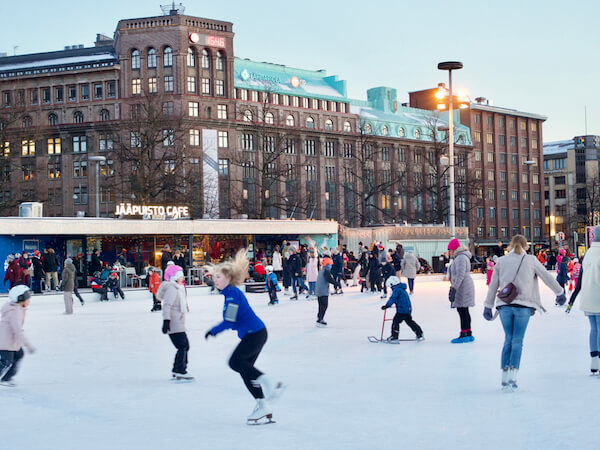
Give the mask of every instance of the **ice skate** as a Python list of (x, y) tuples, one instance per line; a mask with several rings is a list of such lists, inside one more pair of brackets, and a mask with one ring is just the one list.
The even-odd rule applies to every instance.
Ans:
[(387, 297), (387, 293), (386, 295), (385, 293), (380, 296), (381, 299), (385, 299)]
[(508, 384), (509, 382), (510, 389), (514, 391), (518, 389), (517, 381), (518, 369), (514, 368), (512, 368), (507, 371), (509, 372), (508, 379)]
[(0, 381), (0, 386), (11, 387), (16, 387), (16, 383), (15, 383), (11, 381)]
[(327, 322), (326, 322), (323, 320), (317, 320), (316, 322), (316, 326), (319, 327), (323, 328), (327, 326)]
[(394, 335), (392, 335), (386, 339), (387, 342), (391, 342), (396, 343), (399, 341), (398, 338), (398, 336)]
[(421, 336), (417, 336), (416, 338), (417, 342), (418, 340), (419, 342), (424, 340), (424, 338), (425, 340), (424, 335), (419, 335)]
[(265, 374), (261, 374), (253, 383), (256, 387), (260, 386), (263, 392), (265, 400), (270, 401), (274, 400), (280, 397), (286, 387), (281, 381), (275, 382)]
[(181, 374), (173, 372), (172, 374), (171, 381), (176, 382), (190, 382), (194, 381), (194, 377), (189, 375), (190, 374)]
[(266, 424), (275, 423), (272, 419), (272, 410), (265, 399), (257, 399), (256, 405), (252, 413), (248, 416), (247, 421), (247, 425), (259, 425)]
[(501, 386), (503, 391), (507, 391), (510, 390), (509, 377), (509, 372), (510, 374), (509, 368), (504, 368), (502, 371), (502, 377)]
[(591, 358), (591, 365), (590, 372), (591, 370), (591, 375), (599, 375), (600, 365), (600, 358), (599, 356), (595, 356)]
[(290, 300), (296, 300), (299, 298), (297, 297), (299, 296), (295, 295), (291, 297), (290, 296)]

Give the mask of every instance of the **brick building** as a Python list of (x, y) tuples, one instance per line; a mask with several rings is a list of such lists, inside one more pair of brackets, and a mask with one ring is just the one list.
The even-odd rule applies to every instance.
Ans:
[[(112, 216), (119, 202), (191, 203), (195, 216), (231, 218), (249, 217), (334, 219), (351, 226), (393, 222), (442, 223), (447, 220), (447, 175), (439, 157), (446, 152), (447, 138), (443, 130), (449, 116), (398, 104), (396, 90), (384, 87), (369, 89), (366, 101), (349, 99), (346, 92), (346, 82), (323, 71), (313, 71), (235, 58), (232, 23), (188, 16), (172, 11), (170, 15), (119, 21), (113, 39), (98, 34), (94, 48), (75, 47), (53, 52), (0, 58), (0, 133), (1, 157), (0, 214), (15, 215), (20, 201), (43, 201), (48, 216), (98, 215)], [(457, 123), (457, 226), (468, 226), (474, 203), (472, 193), (479, 182), (470, 171), (471, 134), (467, 126)], [(152, 130), (161, 134), (147, 147), (164, 173), (174, 174), (165, 190), (140, 189), (141, 184), (154, 182), (144, 178), (139, 158), (125, 158), (122, 152), (142, 149)], [(100, 208), (96, 211), (95, 164), (99, 164)], [(158, 130), (149, 129), (149, 109), (159, 109), (153, 118), (159, 117)], [(106, 161), (96, 163), (88, 160), (89, 156), (105, 156)]]
[[(547, 244), (544, 212), (542, 200), (543, 186), (540, 181), (543, 176), (542, 168), (540, 163), (543, 159), (542, 149), (542, 127), (545, 116), (490, 105), (485, 99), (479, 98), (464, 109), (460, 109), (460, 121), (470, 128), (473, 147), (473, 157), (468, 159), (470, 169), (475, 171), (475, 178), (481, 180), (483, 184), (475, 195), (475, 207), (471, 209), (470, 230), (479, 254), (487, 254), (486, 247), (494, 247), (500, 241), (504, 244), (508, 243), (514, 234), (523, 234), (531, 241), (533, 227), (533, 242), (537, 245)], [(410, 106), (432, 110), (437, 108), (436, 89), (429, 89), (410, 93)], [(535, 164), (525, 164), (530, 160)]]

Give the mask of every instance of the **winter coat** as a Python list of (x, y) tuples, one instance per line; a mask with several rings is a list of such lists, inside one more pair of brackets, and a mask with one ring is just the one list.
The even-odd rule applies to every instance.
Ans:
[(306, 281), (309, 282), (315, 282), (317, 281), (318, 271), (318, 259), (315, 257), (309, 257), (308, 260), (306, 268)]
[(58, 267), (58, 264), (56, 255), (53, 251), (51, 252), (49, 251), (43, 255), (43, 268), (45, 272), (56, 272)]
[(187, 273), (186, 268), (187, 268), (185, 260), (185, 257), (182, 255), (178, 256), (173, 257), (173, 261), (174, 263), (182, 268), (185, 275)]
[(412, 279), (416, 278), (417, 272), (421, 269), (421, 265), (419, 262), (417, 257), (412, 253), (406, 253), (404, 259), (403, 257), (401, 265), (402, 275)]
[(394, 268), (391, 263), (381, 264), (381, 268), (380, 270), (382, 278), (385, 279), (395, 274), (395, 272)]
[(43, 268), (43, 264), (40, 258), (36, 257), (35, 256), (32, 260), (33, 270), (33, 274), (34, 278), (42, 278), (44, 274)]
[(278, 292), (282, 290), (281, 289), (278, 284), (278, 280), (276, 274), (272, 272), (268, 274), (266, 278), (267, 286), (269, 290), (274, 289)]
[(396, 252), (402, 261), (403, 258), (404, 260), (405, 255), (405, 251), (403, 247), (401, 246), (397, 246), (396, 248)]
[(23, 326), (27, 309), (18, 303), (6, 302), (0, 312), (1, 316), (0, 321), (0, 350), (7, 351), (18, 351), (24, 346), (31, 352), (33, 349), (23, 330)]
[(22, 283), (23, 279), (23, 272), (19, 264), (18, 260), (15, 259), (8, 264), (4, 278), (4, 282), (9, 281), (10, 288)]
[(383, 262), (387, 262), (388, 260), (387, 254), (384, 248), (379, 252), (378, 257), (378, 259), (380, 264), (383, 264)]
[(287, 288), (292, 285), (291, 284), (291, 275), (289, 267), (289, 256), (288, 258), (284, 258), (282, 261), (282, 272), (283, 284), (285, 288)]
[(282, 258), (281, 254), (277, 251), (274, 251), (272, 257), (272, 262), (273, 270), (276, 271), (280, 271), (283, 269), (282, 264)]
[(396, 252), (392, 254), (392, 263), (395, 271), (400, 271), (401, 269), (401, 265), (402, 261), (400, 257), (397, 252)]
[(448, 267), (449, 279), (452, 287), (456, 289), (455, 301), (451, 303), (452, 308), (465, 307), (471, 307), (475, 306), (475, 295), (474, 284), (471, 275), (471, 265), (470, 261), (472, 256), (466, 247), (460, 246), (454, 251), (454, 262)]
[(109, 290), (110, 289), (120, 288), (120, 281), (118, 277), (114, 277), (114, 278), (109, 276), (106, 281), (106, 286)]
[(164, 274), (168, 262), (172, 260), (172, 254), (171, 252), (167, 250), (163, 250), (162, 252), (161, 259), (161, 269)]
[(563, 284), (567, 283), (569, 277), (568, 276), (568, 270), (567, 266), (564, 262), (560, 262), (558, 265), (558, 274), (556, 278), (557, 282)]
[[(495, 304), (498, 308), (507, 304), (497, 297), (497, 291), (512, 282), (518, 288), (518, 294), (511, 304), (524, 306), (535, 309), (543, 309), (540, 298), (538, 282), (538, 278), (542, 280), (557, 296), (565, 291), (563, 289), (554, 278), (541, 264), (534, 255), (530, 255), (516, 254), (513, 250), (497, 260), (488, 290), (485, 302), (485, 307), (493, 308)], [(522, 263), (519, 269), (518, 268), (522, 258)]]
[(90, 268), (91, 273), (93, 274), (97, 272), (101, 272), (102, 270), (102, 264), (97, 254), (92, 254)]
[(580, 291), (575, 291), (570, 301), (573, 302), (575, 297), (579, 294), (580, 300), (580, 309), (584, 311), (586, 315), (595, 314), (600, 314), (600, 295), (597, 294), (600, 292), (600, 242), (593, 242), (585, 255), (580, 272), (578, 287)]
[(495, 263), (491, 261), (487, 263), (486, 268), (486, 278), (487, 276), (486, 284), (489, 286), (493, 272), (495, 264)]
[(330, 270), (329, 271), (326, 267), (322, 267), (318, 273), (316, 288), (316, 293), (317, 297), (329, 296), (329, 284), (336, 285), (335, 280)]
[(31, 260), (28, 258), (24, 258), (22, 255), (19, 259), (19, 264), (22, 269), (25, 270), (29, 269), (31, 265)]
[(160, 276), (157, 272), (153, 271), (151, 275), (149, 275), (149, 290), (151, 293), (156, 295), (161, 283)]
[(297, 253), (295, 253), (289, 257), (288, 262), (288, 269), (290, 273), (290, 276), (295, 277), (302, 277), (302, 269), (303, 265), (301, 256)]
[(211, 334), (215, 335), (227, 329), (232, 329), (237, 330), (238, 337), (241, 339), (248, 333), (255, 333), (265, 328), (265, 326), (261, 319), (254, 313), (242, 291), (236, 287), (229, 285), (221, 292), (225, 298), (223, 309), (223, 321), (211, 329)]
[(63, 269), (62, 276), (61, 289), (66, 292), (73, 292), (75, 285), (75, 275), (76, 271), (75, 266), (71, 263), (65, 265), (65, 268)]
[(396, 307), (397, 314), (411, 314), (412, 310), (411, 302), (409, 296), (406, 291), (407, 287), (406, 283), (400, 283), (392, 286), (392, 294), (386, 304), (387, 309), (393, 305), (397, 306)]
[(334, 276), (341, 275), (343, 272), (343, 260), (341, 254), (337, 253), (332, 256), (333, 261), (333, 265), (331, 271), (332, 275)]
[(184, 286), (172, 281), (164, 281), (160, 286), (156, 294), (157, 298), (162, 302), (162, 314), (163, 320), (170, 320), (169, 334), (180, 333), (186, 331), (185, 322), (187, 310), (186, 305), (182, 306), (181, 301), (185, 302), (186, 294)]

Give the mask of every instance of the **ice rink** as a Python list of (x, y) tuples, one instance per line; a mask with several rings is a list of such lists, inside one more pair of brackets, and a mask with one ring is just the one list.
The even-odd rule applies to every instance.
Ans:
[[(24, 358), (15, 388), (0, 387), (0, 448), (4, 450), (71, 449), (251, 449), (498, 449), (599, 449), (598, 420), (600, 416), (600, 377), (589, 377), (588, 321), (576, 304), (570, 316), (554, 305), (554, 295), (543, 285), (541, 297), (549, 313), (532, 317), (525, 339), (518, 393), (500, 391), (500, 354), (503, 338), (500, 321), (487, 322), (481, 317), (486, 288), (483, 276), (476, 276), (477, 306), (472, 308), (474, 343), (454, 345), (448, 342), (459, 333), (459, 318), (447, 300), (448, 283), (417, 278), (413, 303), (413, 317), (423, 328), (426, 340), (395, 345), (368, 343), (367, 335), (380, 335), (383, 302), (378, 295), (363, 294), (350, 287), (343, 296), (331, 296), (326, 329), (315, 327), (317, 301), (292, 301), (281, 293), (279, 306), (267, 307), (267, 294), (248, 294), (251, 304), (267, 326), (270, 336), (256, 367), (289, 385), (282, 398), (273, 404), (275, 425), (246, 426), (246, 418), (255, 404), (238, 375), (228, 368), (228, 358), (239, 338), (231, 330), (205, 342), (204, 332), (220, 320), (223, 296), (191, 294), (188, 333), (191, 342), (189, 372), (197, 378), (194, 383), (178, 384), (168, 381), (175, 349), (161, 330), (161, 313), (150, 313), (151, 297), (104, 303), (88, 300), (84, 308), (76, 304), (74, 316), (64, 316), (61, 296), (34, 296), (24, 327), (37, 352)], [(414, 337), (406, 325), (401, 325), (400, 337)]]

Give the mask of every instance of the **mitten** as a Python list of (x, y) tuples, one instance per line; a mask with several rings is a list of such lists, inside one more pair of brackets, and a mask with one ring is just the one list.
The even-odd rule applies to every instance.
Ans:
[(387, 305), (382, 305), (381, 308), (381, 310), (386, 310), (387, 309)]
[(454, 287), (450, 287), (449, 294), (449, 300), (452, 304), (454, 302), (456, 294), (456, 289)]
[(209, 336), (214, 336), (211, 330), (208, 330), (205, 334), (205, 339), (208, 339)]
[(484, 309), (483, 316), (486, 320), (490, 321), (493, 320), (493, 316), (491, 308), (485, 307)]
[(557, 295), (556, 299), (556, 303), (561, 306), (565, 304), (567, 299), (565, 293), (561, 293), (563, 294)]
[(162, 332), (163, 334), (167, 334), (170, 330), (170, 320), (165, 320), (163, 321)]

